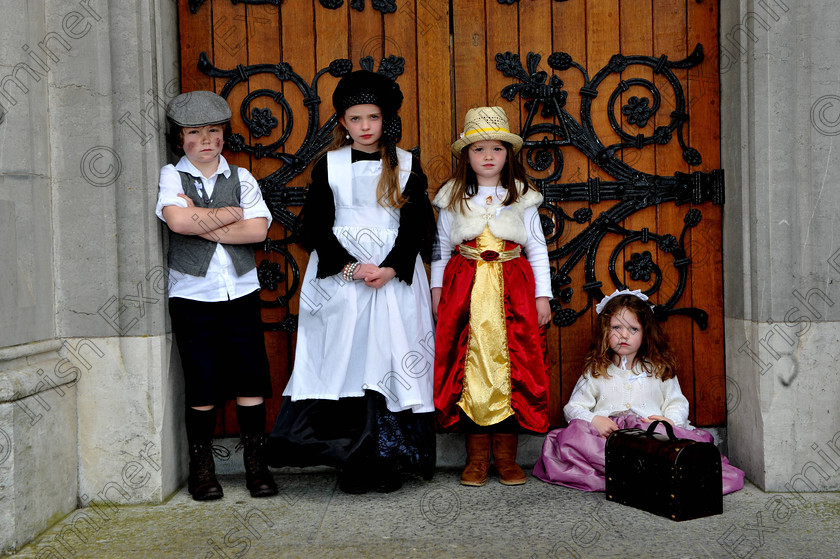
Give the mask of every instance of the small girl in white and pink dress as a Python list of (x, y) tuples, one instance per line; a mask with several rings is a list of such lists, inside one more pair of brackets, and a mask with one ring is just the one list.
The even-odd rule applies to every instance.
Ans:
[[(713, 442), (713, 436), (708, 432), (692, 427), (688, 422), (689, 403), (681, 391), (675, 372), (676, 360), (644, 294), (637, 290), (631, 291), (624, 289), (604, 298), (595, 308), (598, 315), (598, 339), (586, 357), (584, 374), (580, 377), (564, 410), (568, 427), (550, 431), (544, 442), (542, 451), (532, 474), (543, 481), (586, 491), (605, 491), (605, 439), (615, 430), (627, 428), (647, 428), (652, 421), (659, 420), (671, 423), (675, 436), (702, 442)], [(744, 472), (730, 464), (722, 455), (723, 495), (742, 489), (744, 482)], [(661, 424), (656, 431), (665, 430)]]

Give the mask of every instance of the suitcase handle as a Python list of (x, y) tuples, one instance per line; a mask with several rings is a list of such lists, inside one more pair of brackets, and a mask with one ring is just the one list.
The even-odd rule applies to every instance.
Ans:
[(661, 423), (665, 425), (666, 432), (669, 439), (673, 441), (678, 440), (673, 431), (672, 425), (669, 422), (660, 420), (654, 420), (650, 425), (646, 432), (646, 436), (653, 437), (657, 424)]

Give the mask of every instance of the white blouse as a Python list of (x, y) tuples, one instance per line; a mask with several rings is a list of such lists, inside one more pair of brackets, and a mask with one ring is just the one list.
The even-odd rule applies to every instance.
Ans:
[(676, 426), (693, 430), (688, 421), (689, 403), (681, 391), (679, 383), (676, 377), (664, 381), (656, 377), (647, 375), (637, 363), (629, 372), (611, 364), (607, 370), (608, 376), (591, 377), (588, 372), (583, 374), (576, 384), (568, 403), (563, 409), (567, 423), (577, 418), (590, 422), (596, 415), (605, 417), (633, 413), (644, 418), (653, 415), (662, 415), (673, 421)]

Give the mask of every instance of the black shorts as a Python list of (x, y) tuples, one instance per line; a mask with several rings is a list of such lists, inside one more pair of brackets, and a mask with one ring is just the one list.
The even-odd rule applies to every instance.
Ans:
[(270, 397), (272, 390), (260, 311), (259, 290), (234, 300), (217, 302), (204, 302), (174, 297), (169, 299), (169, 307), (173, 332), (180, 355), (185, 378), (186, 406), (195, 407), (220, 404), (226, 400), (238, 397)]

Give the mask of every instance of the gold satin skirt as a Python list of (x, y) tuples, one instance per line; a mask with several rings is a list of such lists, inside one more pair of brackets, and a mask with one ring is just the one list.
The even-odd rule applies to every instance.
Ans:
[[(470, 302), (469, 339), (465, 363), (463, 389), (458, 405), (471, 420), (482, 426), (494, 425), (513, 415), (514, 411), (511, 405), (511, 373), (504, 305), (504, 283), (502, 263), (477, 260)], [(504, 251), (505, 241), (497, 238), (486, 228), (476, 239), (476, 245), (479, 251), (489, 250), (499, 252)]]

